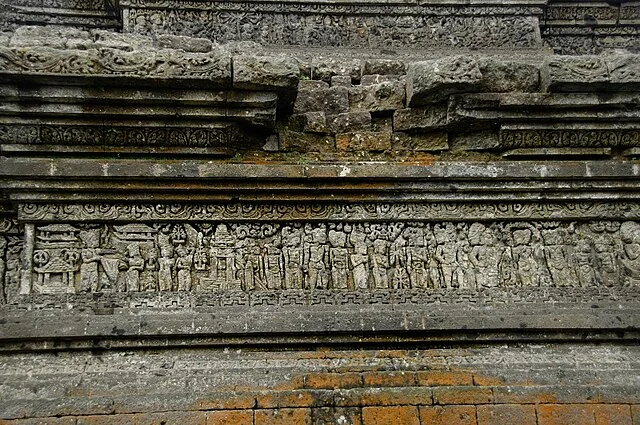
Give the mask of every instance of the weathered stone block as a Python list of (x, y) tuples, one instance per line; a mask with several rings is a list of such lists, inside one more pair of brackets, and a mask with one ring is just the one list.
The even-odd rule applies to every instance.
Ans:
[(542, 69), (542, 75), (543, 88), (545, 91), (558, 92), (563, 92), (586, 91), (605, 87), (610, 81), (609, 71), (606, 62), (602, 57), (596, 56), (554, 56), (546, 61)]
[(279, 135), (280, 141), (280, 149), (285, 151), (308, 152), (330, 152), (335, 151), (335, 140), (333, 136), (328, 136), (312, 133), (295, 132), (287, 130), (283, 130)]
[(341, 86), (350, 87), (351, 85), (351, 77), (348, 75), (337, 75), (331, 77), (331, 86)]
[(363, 112), (349, 112), (327, 117), (327, 126), (329, 131), (334, 134), (361, 131), (372, 131), (371, 125), (372, 121), (370, 112), (361, 111)]
[(595, 420), (593, 408), (592, 406), (581, 404), (572, 405), (572, 404), (563, 405), (553, 404), (543, 404), (536, 407), (537, 413), (538, 425), (573, 425), (577, 424), (586, 425), (595, 425)]
[(482, 75), (477, 61), (472, 58), (463, 56), (454, 56), (436, 60), (413, 63), (408, 66), (407, 77), (407, 99), (409, 106), (417, 106), (435, 103), (447, 99), (449, 95), (456, 93), (479, 91), (482, 83)]
[(328, 83), (324, 81), (320, 80), (304, 80), (304, 79), (299, 81), (298, 86), (298, 91), (310, 91), (326, 89), (330, 87)]
[(520, 62), (499, 60), (491, 58), (486, 58), (479, 61), (479, 67), (482, 74), (483, 81), (482, 85), (484, 90), (488, 92), (535, 92), (539, 90), (540, 82), (540, 72), (539, 67), (534, 65)]
[(637, 55), (612, 55), (604, 57), (608, 68), (611, 84), (615, 86), (617, 89), (636, 90), (640, 89), (640, 55), (636, 54)]
[(363, 86), (354, 86), (349, 89), (349, 106), (351, 111), (360, 110), (375, 112), (390, 111), (403, 108), (405, 99), (405, 90), (404, 83), (400, 81), (393, 82), (389, 81), (373, 85)]
[(359, 81), (362, 74), (362, 64), (360, 59), (345, 59), (323, 58), (317, 58), (312, 61), (312, 78), (329, 82), (333, 76), (340, 75), (349, 75), (353, 81)]
[(319, 133), (327, 133), (327, 121), (324, 112), (308, 112), (301, 114), (293, 115), (289, 120), (289, 126), (291, 130), (297, 131)]
[(421, 424), (440, 425), (446, 425), (450, 424), (463, 425), (476, 425), (476, 410), (475, 406), (421, 406), (419, 409)]
[(67, 47), (67, 39), (73, 39), (86, 40), (87, 42), (91, 41), (89, 32), (70, 27), (52, 26), (23, 26), (16, 29), (9, 42), (9, 46), (14, 47), (31, 47), (29, 46), (49, 47), (59, 49), (63, 49)]
[(401, 75), (405, 74), (406, 70), (406, 64), (402, 61), (398, 60), (386, 59), (369, 59), (364, 61), (363, 72), (363, 79), (366, 74), (395, 75)]
[(410, 425), (419, 425), (420, 423), (418, 411), (418, 408), (414, 406), (394, 406), (390, 407), (364, 407), (362, 410), (362, 417), (364, 424), (371, 425), (395, 425), (399, 424)]
[(347, 88), (338, 86), (322, 89), (306, 90), (299, 90), (297, 96), (294, 106), (294, 113), (302, 113), (319, 111), (323, 111), (328, 115), (333, 115), (343, 113), (349, 111), (349, 92)]
[(438, 387), (433, 389), (434, 404), (444, 405), (455, 404), (485, 404), (492, 403), (493, 399), (493, 394), (491, 388), (483, 387), (467, 387), (463, 386), (455, 387)]
[(481, 131), (473, 133), (456, 134), (449, 138), (452, 149), (469, 150), (489, 150), (497, 148), (500, 146), (500, 141), (498, 132), (492, 131)]
[(298, 84), (300, 74), (300, 70), (296, 60), (292, 58), (283, 56), (254, 56), (244, 55), (233, 57), (233, 86), (236, 88), (253, 90), (266, 89), (295, 89)]
[(594, 406), (594, 411), (595, 425), (632, 425), (633, 421), (631, 414), (631, 406), (626, 404), (602, 404)]
[(304, 384), (306, 388), (319, 389), (352, 388), (356, 388), (362, 385), (362, 376), (358, 373), (318, 373), (314, 374), (305, 375)]
[(366, 86), (383, 83), (384, 82), (396, 82), (401, 80), (404, 81), (407, 79), (404, 76), (400, 77), (396, 75), (368, 74), (370, 75), (363, 75), (360, 82), (361, 86)]
[(537, 425), (535, 406), (531, 405), (503, 404), (501, 405), (483, 405), (477, 406), (477, 419), (478, 425), (516, 424), (527, 425)]
[(410, 372), (400, 371), (395, 372), (377, 371), (365, 372), (362, 375), (363, 382), (365, 386), (374, 387), (395, 387), (414, 386), (416, 383), (414, 374)]
[(392, 145), (394, 150), (425, 152), (435, 152), (444, 151), (449, 149), (448, 136), (446, 132), (442, 131), (434, 131), (432, 132), (415, 134), (415, 133), (410, 134), (402, 132), (394, 132), (392, 138)]
[(416, 372), (416, 380), (418, 385), (423, 386), (453, 386), (472, 385), (472, 375), (467, 372), (461, 372), (442, 370), (432, 370), (428, 371), (420, 371)]
[(252, 410), (224, 410), (220, 411), (214, 411), (206, 412), (206, 424), (209, 425), (248, 424), (252, 424), (253, 420), (253, 414)]
[(391, 134), (388, 132), (357, 132), (353, 133), (344, 133), (336, 135), (336, 148), (340, 151), (383, 151), (389, 149), (391, 146)]
[(149, 50), (153, 49), (153, 39), (148, 36), (137, 34), (124, 34), (101, 30), (95, 30), (92, 32), (96, 47), (101, 48), (107, 48), (128, 51)]
[(162, 48), (179, 49), (189, 52), (196, 52), (205, 53), (211, 51), (213, 47), (211, 40), (204, 38), (197, 38), (167, 34), (162, 34), (157, 36), (156, 42), (158, 46)]
[(324, 407), (322, 408), (316, 408), (312, 409), (312, 423), (315, 425), (362, 425), (361, 413), (359, 408), (340, 408)]
[(400, 109), (395, 111), (393, 117), (393, 129), (397, 131), (425, 130), (443, 128), (447, 123), (447, 109), (445, 105), (435, 105), (430, 107), (421, 109), (413, 108)]
[(311, 425), (311, 409), (300, 408), (298, 409), (264, 409), (255, 410), (254, 425), (271, 425), (275, 424), (288, 425)]

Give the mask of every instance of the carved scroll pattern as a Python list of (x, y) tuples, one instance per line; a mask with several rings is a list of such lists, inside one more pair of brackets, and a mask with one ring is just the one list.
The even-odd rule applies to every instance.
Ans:
[(459, 291), (498, 288), (605, 288), (632, 288), (640, 285), (640, 224), (634, 221), (543, 222), (395, 222), (276, 223), (201, 223), (59, 224), (38, 225), (26, 251), (31, 253), (32, 275), (27, 293), (53, 294), (58, 293), (217, 292), (306, 291), (367, 291), (376, 290)]

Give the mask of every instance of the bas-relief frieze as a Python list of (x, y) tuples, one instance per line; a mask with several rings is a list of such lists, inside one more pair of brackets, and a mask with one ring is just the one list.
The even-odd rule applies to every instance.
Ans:
[(19, 293), (21, 262), (23, 242), (23, 230), (15, 219), (0, 216), (0, 304), (14, 301)]
[(640, 130), (631, 130), (613, 129), (600, 130), (551, 129), (528, 129), (522, 130), (502, 129), (500, 132), (500, 146), (504, 148), (547, 147), (634, 147), (640, 145)]
[[(324, 10), (327, 6), (309, 5), (295, 5), (290, 10), (258, 11), (253, 4), (248, 8), (241, 8), (241, 4), (231, 3), (228, 8), (217, 6), (215, 10), (205, 9), (194, 10), (174, 9), (131, 9), (126, 16), (125, 28), (136, 33), (151, 34), (168, 32), (186, 35), (210, 38), (219, 42), (250, 40), (267, 45), (293, 45), (371, 48), (406, 47), (434, 48), (439, 47), (494, 48), (500, 47), (529, 48), (540, 46), (537, 21), (527, 16), (503, 15), (455, 15), (446, 17), (436, 14), (430, 15), (412, 8), (403, 12), (389, 6), (392, 10), (385, 12), (383, 7), (375, 7), (368, 13), (359, 6), (339, 6), (337, 10)], [(282, 8), (276, 2), (268, 7)], [(346, 7), (354, 10), (339, 10)], [(312, 7), (309, 11), (300, 10)]]
[(329, 291), (412, 290), (423, 291), (473, 291), (496, 288), (632, 288), (640, 284), (640, 224), (634, 221), (595, 221), (573, 222), (546, 221), (442, 222), (301, 222), (242, 223), (238, 222), (150, 223), (107, 224), (81, 223), (25, 224), (24, 266), (28, 273), (22, 276), (20, 294), (93, 293), (192, 292)]

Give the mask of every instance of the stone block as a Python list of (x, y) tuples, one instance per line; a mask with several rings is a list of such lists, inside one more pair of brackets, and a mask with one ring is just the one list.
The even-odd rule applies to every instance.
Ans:
[(420, 423), (418, 412), (418, 408), (414, 406), (392, 406), (388, 407), (364, 407), (362, 410), (362, 415), (363, 423), (367, 425), (396, 425), (400, 424), (407, 425), (419, 425)]
[(359, 408), (345, 408), (324, 407), (320, 408), (316, 408), (312, 409), (312, 423), (315, 425), (362, 425), (362, 420), (361, 413)]
[(451, 149), (467, 150), (489, 150), (498, 148), (500, 145), (500, 139), (497, 131), (481, 131), (467, 134), (456, 134), (449, 138)]
[(631, 406), (626, 404), (603, 404), (594, 406), (594, 416), (596, 425), (631, 425), (634, 423), (631, 415)]
[(332, 136), (328, 136), (312, 133), (295, 132), (287, 130), (282, 130), (279, 135), (280, 143), (280, 149), (284, 151), (307, 152), (331, 152), (335, 151), (335, 138)]
[(454, 386), (473, 385), (473, 378), (471, 374), (467, 372), (462, 372), (442, 370), (430, 370), (426, 371), (419, 371), (415, 372), (417, 385), (424, 386)]
[(433, 132), (421, 133), (414, 133), (394, 132), (392, 136), (392, 146), (394, 150), (424, 152), (435, 152), (444, 151), (449, 149), (448, 138), (447, 132), (443, 131), (431, 131)]
[(298, 91), (312, 91), (326, 89), (330, 87), (328, 83), (324, 81), (320, 80), (303, 80), (298, 81)]
[[(421, 406), (419, 409), (421, 424), (438, 425), (447, 425), (451, 424), (462, 425), (476, 425), (476, 410), (475, 406)], [(504, 422), (506, 425), (508, 422)], [(515, 425), (517, 422), (513, 422)]]
[(640, 90), (640, 54), (630, 55), (615, 55), (605, 56), (604, 58), (607, 64), (611, 83), (616, 89), (633, 90)]
[(395, 387), (414, 386), (416, 383), (414, 374), (410, 372), (399, 371), (395, 372), (377, 371), (372, 372), (364, 372), (362, 376), (364, 385), (368, 387)]
[(349, 111), (349, 88), (337, 86), (323, 89), (312, 89), (314, 90), (299, 89), (294, 106), (294, 113), (299, 114), (309, 112), (322, 111), (329, 115), (333, 115), (343, 113)]
[(352, 81), (359, 81), (362, 74), (362, 64), (360, 59), (340, 59), (319, 57), (312, 61), (311, 68), (312, 78), (316, 80), (322, 80), (327, 82), (331, 82), (331, 77), (338, 75), (347, 75), (351, 77)]
[(330, 132), (335, 134), (338, 133), (343, 133), (361, 131), (371, 131), (371, 127), (372, 121), (370, 112), (360, 111), (362, 112), (349, 112), (327, 117), (327, 127)]
[(327, 121), (324, 112), (307, 112), (302, 114), (292, 115), (289, 120), (289, 128), (292, 130), (297, 131), (319, 133), (327, 133)]
[(485, 58), (479, 61), (479, 67), (482, 74), (483, 82), (482, 81), (483, 90), (489, 92), (535, 92), (539, 90), (540, 86), (540, 70), (538, 66), (526, 63), (511, 61), (506, 61), (489, 58)]
[(388, 132), (353, 132), (351, 133), (341, 133), (336, 135), (336, 149), (340, 151), (385, 151), (391, 147), (391, 134)]
[(389, 75), (373, 74), (368, 75), (363, 75), (360, 82), (360, 85), (365, 86), (373, 85), (378, 84), (385, 82), (396, 82), (401, 80), (404, 81), (407, 79), (404, 77), (400, 77), (396, 75)]
[(68, 416), (64, 417), (52, 417), (38, 418), (20, 419), (8, 420), (0, 419), (0, 425), (77, 425), (76, 417), (72, 416)]
[(119, 414), (111, 415), (79, 416), (77, 425), (155, 425), (170, 424), (193, 425), (207, 425), (205, 412), (164, 412), (160, 413)]
[(288, 408), (311, 407), (331, 406), (333, 403), (333, 395), (331, 391), (318, 389), (307, 389), (303, 390), (266, 391), (257, 395), (256, 400), (257, 408)]
[(153, 49), (153, 39), (148, 36), (137, 34), (125, 34), (102, 30), (94, 30), (92, 33), (96, 47), (128, 51), (148, 51)]
[(67, 48), (67, 40), (72, 39), (83, 40), (87, 42), (91, 42), (90, 32), (79, 29), (70, 27), (54, 26), (22, 26), (15, 30), (8, 43), (9, 47), (47, 47), (59, 49)]
[(233, 84), (234, 88), (251, 90), (272, 89), (294, 89), (298, 86), (300, 71), (296, 60), (292, 58), (284, 56), (258, 56), (242, 55), (233, 57)]
[(337, 75), (331, 77), (331, 86), (341, 86), (350, 87), (351, 85), (351, 77), (348, 75)]
[(357, 110), (374, 112), (391, 111), (404, 107), (405, 97), (405, 84), (401, 81), (387, 81), (376, 84), (364, 86), (365, 85), (354, 86), (349, 89), (349, 107), (352, 112)]
[(403, 61), (390, 59), (368, 59), (364, 61), (363, 72), (363, 78), (368, 74), (393, 75), (402, 75), (406, 73), (406, 65)]
[(593, 407), (589, 405), (579, 404), (568, 404), (564, 405), (552, 404), (544, 404), (536, 407), (537, 413), (538, 425), (595, 425), (595, 420)]
[(254, 425), (312, 425), (311, 409), (301, 408), (299, 409), (263, 409), (255, 410), (254, 421)]
[(213, 47), (213, 44), (211, 40), (204, 38), (199, 38), (180, 36), (169, 34), (162, 34), (157, 36), (156, 42), (159, 48), (181, 49), (190, 52), (196, 52), (205, 53), (211, 51)]
[(407, 405), (431, 405), (433, 401), (432, 392), (432, 388), (410, 387), (387, 387), (383, 388), (372, 388), (337, 389), (334, 391), (335, 395), (335, 405), (340, 406), (384, 406)]
[(447, 123), (447, 109), (445, 105), (434, 105), (426, 108), (409, 108), (396, 110), (393, 115), (393, 127), (394, 131), (400, 131), (423, 130), (436, 129), (445, 127)]
[(544, 91), (559, 92), (567, 92), (586, 91), (605, 88), (610, 81), (610, 76), (607, 64), (603, 58), (599, 56), (554, 56), (546, 61), (541, 72), (542, 82)]
[(317, 373), (313, 374), (305, 375), (304, 384), (306, 388), (319, 389), (352, 388), (360, 387), (362, 384), (362, 376), (358, 373)]
[(483, 405), (477, 406), (477, 421), (478, 425), (496, 425), (507, 424), (530, 425), (537, 425), (535, 407), (532, 405), (503, 404), (505, 405)]
[(453, 387), (437, 387), (433, 389), (434, 404), (445, 405), (472, 404), (487, 404), (493, 402), (493, 394), (491, 388), (483, 387), (469, 387), (461, 386)]
[(447, 99), (449, 95), (456, 93), (462, 93), (480, 91), (482, 84), (482, 75), (477, 61), (472, 58), (463, 56), (453, 56), (435, 60), (413, 63), (408, 66), (406, 89), (408, 106), (420, 106), (439, 102)]
[(253, 424), (253, 412), (250, 410), (224, 410), (220, 411), (214, 411), (206, 412), (206, 425), (226, 425), (230, 424), (249, 425)]

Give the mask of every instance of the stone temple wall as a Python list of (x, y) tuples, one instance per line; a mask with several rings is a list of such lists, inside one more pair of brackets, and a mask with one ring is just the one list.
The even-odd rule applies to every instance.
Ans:
[(640, 424), (640, 45), (638, 1), (351, 1), (232, 2), (167, 0), (74, 1), (0, 0), (0, 420), (0, 424), (420, 424)]

